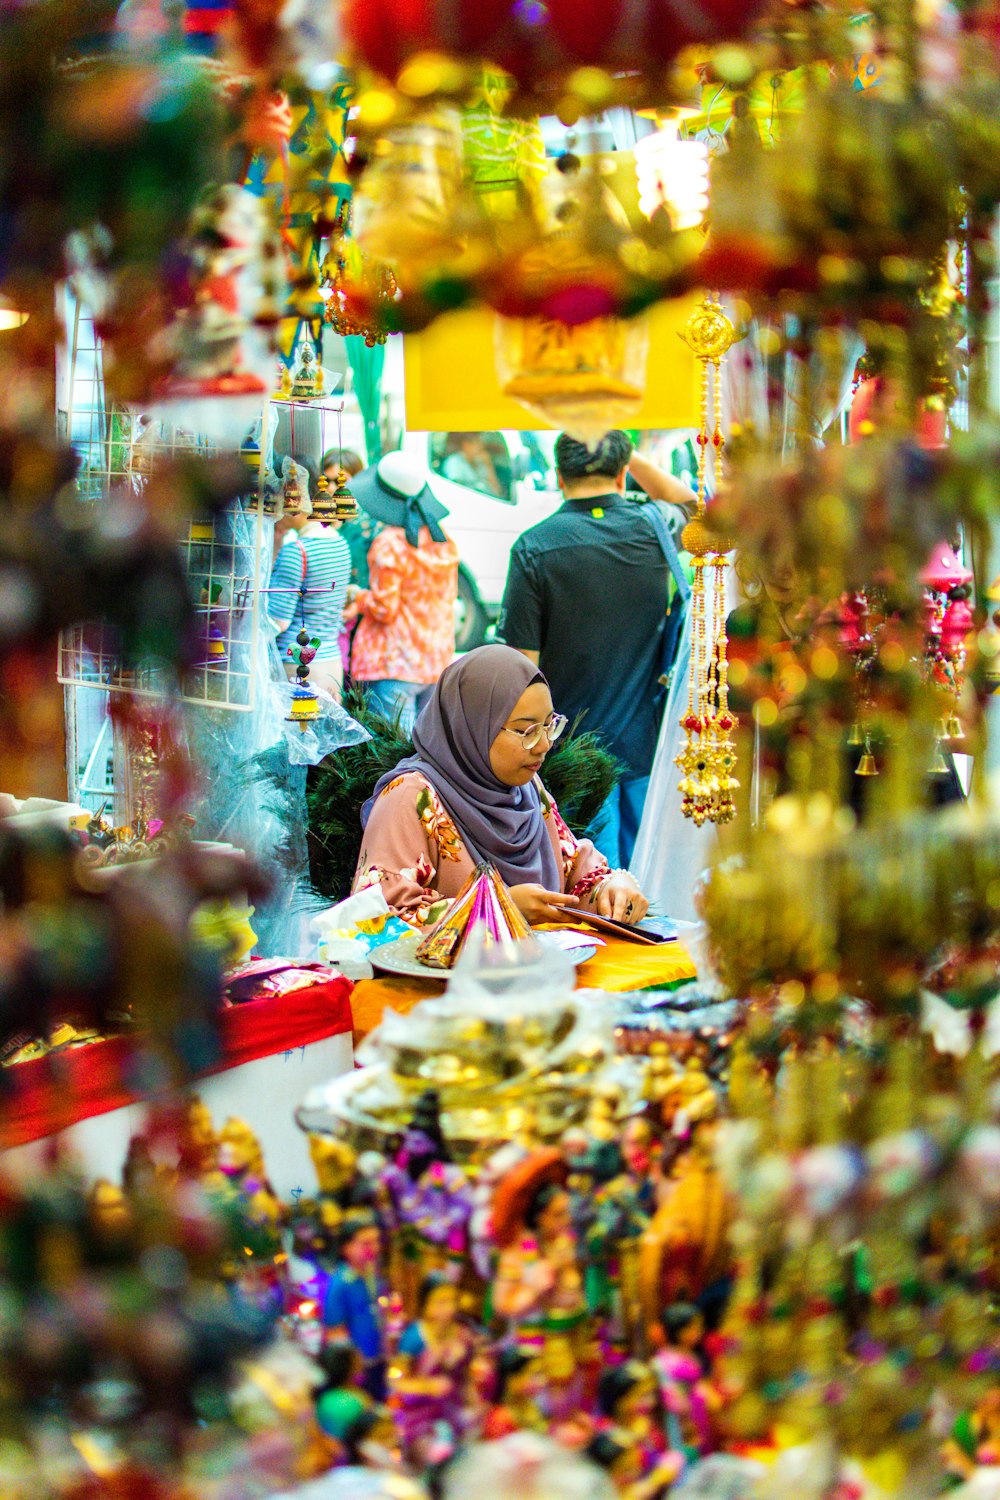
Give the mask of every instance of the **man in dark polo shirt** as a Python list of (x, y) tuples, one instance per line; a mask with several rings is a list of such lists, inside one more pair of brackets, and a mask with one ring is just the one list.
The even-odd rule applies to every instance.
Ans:
[(683, 483), (634, 453), (627, 434), (614, 429), (593, 449), (563, 434), (555, 446), (556, 467), (565, 503), (557, 512), (522, 535), (513, 548), (497, 632), (498, 638), (538, 662), (550, 685), (555, 708), (572, 720), (581, 715), (580, 729), (594, 731), (625, 766), (624, 777), (603, 808), (591, 834), (613, 868), (628, 868), (636, 838), (657, 742), (660, 713), (656, 700), (668, 589), (669, 568), (645, 507), (624, 496), (629, 470), (652, 499), (691, 509), (695, 498)]

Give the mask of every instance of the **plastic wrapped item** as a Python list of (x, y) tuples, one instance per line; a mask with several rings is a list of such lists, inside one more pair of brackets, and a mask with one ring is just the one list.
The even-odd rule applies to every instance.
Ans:
[(363, 1070), (312, 1092), (297, 1116), (302, 1128), (339, 1135), (359, 1148), (384, 1148), (386, 1140), (407, 1124), (418, 1096), (430, 1087), (439, 1093), (443, 1131), (457, 1160), (476, 1158), (529, 1128), (540, 1140), (555, 1140), (570, 1124), (585, 1118), (596, 1090), (604, 1087), (620, 1117), (639, 1104), (642, 1071), (633, 1059), (616, 1055), (613, 1005), (601, 992), (574, 992), (572, 963), (564, 953), (533, 943), (476, 951), (469, 947), (445, 996), (422, 1002), (405, 1016), (388, 1010), (380, 1027), (363, 1042), (356, 1057)]
[(592, 1462), (549, 1438), (524, 1430), (492, 1442), (475, 1444), (449, 1466), (444, 1488), (444, 1500), (468, 1500), (468, 1496), (487, 1495), (493, 1500), (612, 1500), (616, 1493), (608, 1476)]
[(370, 978), (373, 972), (369, 957), (372, 950), (384, 943), (393, 941), (410, 931), (406, 923), (390, 914), (381, 886), (373, 886), (356, 893), (316, 916), (310, 921), (310, 929), (316, 939), (318, 955), (323, 962), (332, 964), (351, 979)]
[[(270, 882), (270, 895), (256, 904), (254, 920), (258, 956), (304, 957), (310, 948), (305, 921), (324, 905), (308, 884), (306, 766), (345, 744), (360, 742), (368, 733), (331, 699), (306, 736), (286, 721), (291, 691), (262, 611), (253, 641), (250, 666), (261, 689), (255, 695), (253, 708), (243, 713), (190, 705), (184, 715), (189, 748), (202, 773), (201, 783), (190, 804), (198, 839), (230, 841), (252, 856)], [(260, 577), (268, 577), (273, 528), (263, 522)], [(246, 546), (250, 547), (249, 529), (259, 524), (254, 516), (242, 522), (247, 529)]]
[(534, 1017), (551, 1010), (557, 1002), (572, 998), (575, 985), (575, 966), (571, 955), (556, 946), (544, 945), (535, 939), (512, 944), (490, 945), (478, 933), (468, 943), (452, 971), (448, 995), (432, 1003), (440, 1014), (476, 1014), (501, 1024), (513, 1025), (527, 1015)]
[(758, 1461), (719, 1452), (693, 1465), (671, 1491), (672, 1500), (745, 1500), (754, 1493), (753, 1485), (765, 1472), (765, 1465)]
[(377, 1470), (366, 1467), (349, 1466), (332, 1470), (321, 1477), (275, 1498), (275, 1500), (428, 1500), (427, 1492), (420, 1483), (396, 1470)]
[(269, 684), (273, 714), (279, 726), (279, 733), (286, 749), (289, 765), (293, 767), (316, 765), (327, 755), (347, 744), (357, 744), (370, 736), (325, 690), (309, 684), (317, 696), (319, 713), (311, 720), (290, 718), (294, 685), (282, 676), (282, 680), (272, 679)]

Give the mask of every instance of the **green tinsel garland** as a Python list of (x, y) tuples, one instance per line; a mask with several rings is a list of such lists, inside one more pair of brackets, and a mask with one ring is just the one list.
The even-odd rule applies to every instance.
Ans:
[[(370, 740), (338, 750), (309, 772), (307, 788), (310, 879), (318, 893), (336, 902), (349, 893), (361, 845), (360, 809), (379, 778), (413, 750), (409, 737), (400, 731), (398, 718), (391, 722), (377, 706), (355, 688), (345, 696), (345, 709), (370, 732)], [(555, 745), (544, 763), (544, 781), (571, 830), (581, 837), (620, 778), (621, 766), (593, 733), (575, 734), (575, 727)]]

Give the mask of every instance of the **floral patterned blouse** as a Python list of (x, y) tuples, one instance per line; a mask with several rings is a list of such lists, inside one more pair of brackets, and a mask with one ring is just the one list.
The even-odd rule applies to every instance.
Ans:
[[(391, 911), (417, 926), (428, 925), (438, 920), (472, 874), (476, 864), (432, 785), (418, 772), (408, 772), (391, 781), (378, 797), (369, 818), (353, 886), (355, 892), (380, 883)], [(563, 870), (563, 893), (579, 895), (582, 904), (590, 905), (598, 887), (610, 869), (589, 840), (577, 840), (560, 816), (557, 805), (537, 779), (545, 825)]]
[(455, 638), (454, 608), (457, 595), (459, 552), (453, 541), (433, 542), (426, 528), (421, 530), (420, 547), (411, 547), (401, 527), (386, 527), (375, 537), (368, 554), (370, 585), (355, 598), (360, 617), (352, 646), (351, 667), (354, 678), (361, 681), (396, 680), (425, 685), (434, 683), (454, 656)]

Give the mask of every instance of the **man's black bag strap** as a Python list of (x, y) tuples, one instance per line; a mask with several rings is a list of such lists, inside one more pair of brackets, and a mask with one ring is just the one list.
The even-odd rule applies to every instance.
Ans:
[(684, 602), (690, 597), (691, 587), (681, 561), (670, 527), (662, 510), (656, 501), (650, 501), (642, 507), (643, 513), (649, 518), (668, 566)]

